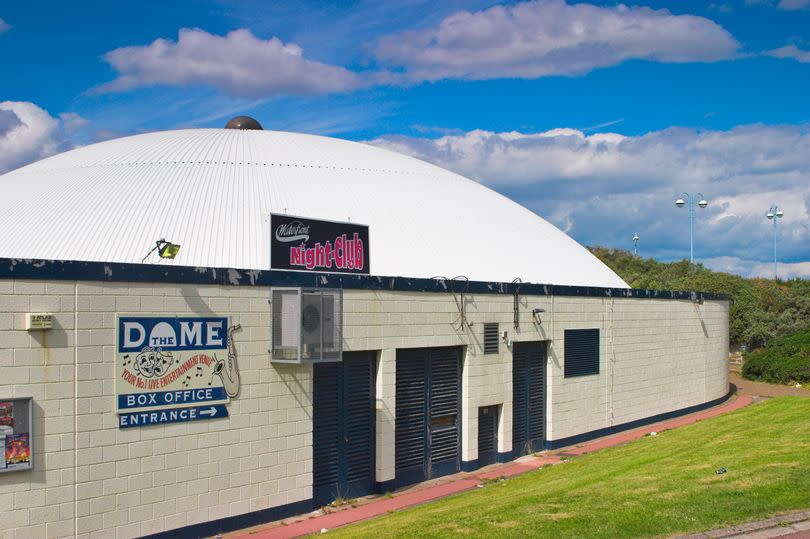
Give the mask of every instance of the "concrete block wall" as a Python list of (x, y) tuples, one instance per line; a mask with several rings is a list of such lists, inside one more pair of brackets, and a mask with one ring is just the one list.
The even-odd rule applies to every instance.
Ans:
[[(269, 331), (268, 288), (209, 286), (180, 286), (134, 283), (90, 283), (2, 280), (0, 288), (0, 396), (34, 396), (34, 472), (0, 473), (0, 537), (135, 537), (290, 503), (311, 498), (311, 366), (271, 365), (268, 356)], [(116, 316), (135, 313), (186, 316), (226, 316), (243, 327), (234, 335), (241, 378), (240, 394), (228, 404), (230, 418), (119, 430), (115, 405)], [(46, 332), (24, 332), (25, 312), (55, 312), (57, 327)]]
[[(549, 388), (548, 439), (555, 440), (684, 408), (723, 397), (728, 391), (728, 304), (724, 301), (708, 301), (701, 305), (688, 301), (618, 298), (584, 298), (558, 297), (553, 299), (554, 329), (549, 349)], [(564, 378), (564, 329), (600, 328), (600, 371), (597, 375)]]
[[(501, 341), (498, 354), (483, 354), (483, 323), (498, 322), (500, 331), (507, 331), (512, 342), (548, 340), (547, 403), (547, 439), (556, 440), (695, 405), (721, 397), (728, 392), (728, 304), (724, 301), (708, 301), (701, 305), (686, 301), (625, 298), (519, 296), (519, 331), (515, 331), (512, 295), (465, 295), (465, 324), (460, 323), (460, 295), (411, 292), (346, 290), (344, 294), (344, 337), (346, 350), (380, 350), (377, 391), (377, 481), (394, 479), (395, 449), (393, 442), (395, 427), (395, 349), (431, 346), (463, 346), (465, 352), (462, 380), (462, 461), (477, 460), (477, 418), (479, 406), (500, 405), (499, 452), (512, 451), (512, 350)], [(564, 329), (600, 328), (600, 374), (591, 376), (564, 379)], [(531, 315), (534, 308), (544, 309), (537, 320)]]
[[(267, 287), (0, 280), (0, 396), (34, 396), (35, 471), (0, 474), (0, 537), (133, 537), (310, 499), (312, 476), (311, 367), (270, 363), (268, 353), (270, 324)], [(395, 478), (396, 351), (401, 348), (459, 346), (464, 350), (462, 385), (462, 460), (477, 460), (477, 415), (479, 406), (500, 405), (499, 452), (511, 451), (512, 350), (502, 341), (496, 354), (483, 354), (483, 323), (496, 321), (512, 342), (548, 340), (548, 438), (557, 439), (712, 400), (727, 392), (728, 303), (575, 297), (519, 296), (520, 331), (514, 329), (512, 295), (465, 294), (463, 322), (460, 294), (350, 290), (344, 291), (344, 350), (377, 352), (376, 481), (384, 482)], [(117, 315), (138, 313), (168, 316), (228, 316), (230, 322), (243, 324), (235, 336), (242, 383), (240, 395), (229, 402), (229, 419), (118, 430), (114, 382)], [(600, 375), (565, 380), (563, 376), (564, 329), (599, 327), (601, 340)], [(54, 312), (57, 327), (47, 332), (23, 331), (26, 312)], [(543, 308), (539, 323), (530, 314), (533, 308)]]

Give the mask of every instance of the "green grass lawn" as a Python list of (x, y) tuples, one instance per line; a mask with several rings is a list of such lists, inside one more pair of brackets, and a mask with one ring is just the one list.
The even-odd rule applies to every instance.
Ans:
[[(782, 397), (746, 407), (735, 412), (663, 433), (503, 481), (488, 483), (483, 488), (330, 532), (341, 537), (608, 537), (657, 536), (701, 531), (768, 517), (783, 511), (810, 508), (810, 398)], [(724, 475), (714, 473), (721, 467), (728, 469)]]

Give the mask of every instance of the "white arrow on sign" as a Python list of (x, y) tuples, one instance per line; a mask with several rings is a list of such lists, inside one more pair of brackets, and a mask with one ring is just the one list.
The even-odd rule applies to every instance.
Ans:
[(208, 415), (212, 417), (217, 414), (217, 409), (213, 406), (208, 409), (209, 410), (201, 411), (198, 413), (201, 415)]

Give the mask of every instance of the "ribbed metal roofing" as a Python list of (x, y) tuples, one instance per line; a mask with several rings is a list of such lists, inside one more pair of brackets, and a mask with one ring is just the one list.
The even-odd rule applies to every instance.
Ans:
[(534, 213), (478, 183), (419, 160), (368, 145), (318, 136), (268, 131), (197, 129), (149, 133), (103, 142), (60, 154), (0, 176), (0, 257), (139, 263), (160, 237), (183, 246), (175, 261), (149, 257), (148, 263), (269, 270), (270, 212), (370, 225), (371, 274), (410, 277), (465, 276), (472, 280), (508, 282), (519, 276), (524, 282), (586, 286), (627, 287), (626, 283), (579, 244)]

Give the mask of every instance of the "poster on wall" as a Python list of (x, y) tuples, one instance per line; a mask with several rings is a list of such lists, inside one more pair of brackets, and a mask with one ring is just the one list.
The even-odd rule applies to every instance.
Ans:
[(271, 214), (271, 269), (323, 272), (363, 274), (370, 274), (370, 259), (369, 230), (368, 226), (345, 222), (326, 221), (286, 215)]
[(116, 381), (117, 406), (120, 428), (124, 428), (229, 417), (225, 404), (239, 393), (240, 380), (233, 334), (240, 329), (239, 325), (229, 325), (227, 317), (165, 317), (119, 316)]
[(31, 464), (30, 441), (29, 433), (22, 433), (9, 435), (5, 436), (5, 453), (6, 469), (10, 470), (19, 469), (25, 469), (30, 468)]
[(0, 472), (7, 472), (32, 469), (31, 431), (32, 403), (32, 398), (12, 398), (8, 399), (0, 399)]

